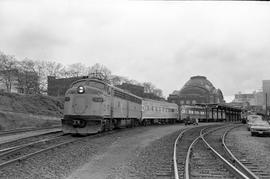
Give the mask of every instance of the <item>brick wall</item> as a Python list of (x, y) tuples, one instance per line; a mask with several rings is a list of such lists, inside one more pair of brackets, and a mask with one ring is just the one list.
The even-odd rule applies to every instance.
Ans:
[(66, 78), (62, 78), (56, 79), (56, 77), (54, 76), (49, 76), (47, 77), (48, 83), (47, 94), (50, 96), (64, 96), (65, 94), (65, 93), (72, 83), (77, 80), (82, 79), (82, 77), (76, 77)]

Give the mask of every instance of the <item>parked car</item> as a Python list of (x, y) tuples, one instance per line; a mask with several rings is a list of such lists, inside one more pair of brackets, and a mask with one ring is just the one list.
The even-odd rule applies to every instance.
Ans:
[(198, 119), (190, 118), (186, 118), (185, 121), (185, 125), (193, 124), (194, 125), (198, 125)]
[(258, 121), (262, 121), (262, 116), (258, 115), (248, 115), (247, 118), (247, 130), (250, 131), (250, 128), (253, 123), (253, 122)]
[(264, 120), (258, 120), (254, 122), (253, 122), (250, 128), (251, 133), (251, 137), (252, 136), (259, 134), (270, 134), (270, 125), (268, 121)]

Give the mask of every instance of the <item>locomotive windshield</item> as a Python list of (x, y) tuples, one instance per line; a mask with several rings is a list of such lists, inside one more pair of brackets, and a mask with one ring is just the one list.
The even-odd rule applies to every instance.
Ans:
[(87, 86), (94, 87), (99, 89), (104, 90), (106, 89), (104, 84), (100, 82), (96, 81), (93, 81), (86, 80), (82, 81), (79, 81), (73, 84), (73, 87), (83, 86)]

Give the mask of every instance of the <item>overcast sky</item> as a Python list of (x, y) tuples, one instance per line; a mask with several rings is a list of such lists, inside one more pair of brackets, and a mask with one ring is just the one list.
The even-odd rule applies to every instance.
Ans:
[(126, 1), (122, 0), (106, 1), (74, 1), (4, 0), (0, 0), (0, 51), (10, 55), (14, 55), (19, 59), (28, 58), (38, 60), (51, 60), (59, 62), (65, 65), (80, 62), (89, 66), (97, 63), (101, 63), (110, 69), (113, 74), (124, 76), (141, 82), (150, 81), (157, 87), (163, 90), (165, 97), (174, 90), (179, 90), (192, 75), (204, 75), (212, 82), (215, 87), (221, 89), (228, 102), (237, 91), (250, 92), (261, 88), (263, 79), (270, 79), (270, 4), (266, 2), (188, 2)]

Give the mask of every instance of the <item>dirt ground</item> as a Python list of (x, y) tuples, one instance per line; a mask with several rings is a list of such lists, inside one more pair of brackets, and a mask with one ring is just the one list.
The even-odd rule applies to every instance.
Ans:
[(56, 124), (60, 124), (60, 119), (63, 115), (63, 99), (44, 95), (25, 95), (13, 93), (6, 93), (0, 92), (0, 130), (9, 130), (18, 128), (33, 127), (48, 127)]

